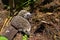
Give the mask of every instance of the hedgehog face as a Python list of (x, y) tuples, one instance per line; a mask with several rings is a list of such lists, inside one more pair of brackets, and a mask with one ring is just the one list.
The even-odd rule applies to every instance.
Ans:
[(28, 35), (30, 35), (30, 30), (31, 28), (27, 29), (22, 30), (25, 32), (23, 33), (26, 33)]

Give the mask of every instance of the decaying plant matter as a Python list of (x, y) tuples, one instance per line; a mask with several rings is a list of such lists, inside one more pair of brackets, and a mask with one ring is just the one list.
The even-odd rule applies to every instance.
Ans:
[[(29, 7), (29, 10), (28, 11), (30, 11), (31, 12), (31, 16), (30, 17), (29, 16), (27, 20), (30, 22), (31, 26), (32, 26), (31, 33), (28, 39), (28, 40), (60, 40), (60, 0), (38, 0), (30, 4), (29, 4), (28, 8)], [(13, 38), (13, 40), (22, 40), (22, 36), (24, 35), (22, 33), (18, 32), (17, 35), (15, 35), (15, 37)], [(17, 10), (18, 11), (17, 13), (19, 13), (19, 12), (21, 9), (18, 9), (19, 8), (19, 6), (15, 6), (18, 7)], [(25, 10), (27, 10), (25, 7), (27, 6), (24, 5), (24, 6), (20, 6), (20, 7), (22, 7), (23, 10), (23, 7), (25, 8)], [(6, 18), (4, 17), (5, 16), (3, 12), (0, 12), (3, 13), (2, 15), (4, 15), (4, 16), (1, 16), (1, 18)], [(20, 5), (19, 3), (16, 4)], [(14, 13), (16, 12), (16, 9)], [(3, 25), (3, 23), (1, 23)], [(34, 5), (32, 6), (32, 5)], [(30, 2), (29, 2), (30, 3)], [(24, 6), (25, 6), (25, 7)], [(26, 16), (25, 17), (26, 17)], [(3, 19), (4, 20), (4, 19)], [(21, 38), (21, 39), (20, 39)]]

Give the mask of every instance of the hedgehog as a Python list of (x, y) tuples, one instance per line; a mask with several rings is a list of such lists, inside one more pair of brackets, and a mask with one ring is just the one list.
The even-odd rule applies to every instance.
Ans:
[[(24, 10), (23, 12), (21, 11), (19, 15), (18, 13), (18, 15), (13, 17), (11, 21), (11, 25), (18, 30), (23, 32), (29, 35), (30, 34), (31, 26), (29, 22), (26, 18), (26, 17), (25, 18), (23, 17), (23, 13), (27, 14), (25, 12)], [(26, 15), (24, 15), (25, 17)], [(21, 14), (22, 14), (22, 15), (21, 16)]]

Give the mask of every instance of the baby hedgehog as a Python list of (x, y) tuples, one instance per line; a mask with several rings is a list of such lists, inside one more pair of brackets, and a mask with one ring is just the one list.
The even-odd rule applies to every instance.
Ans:
[[(22, 31), (27, 34), (29, 35), (30, 34), (31, 26), (27, 19), (24, 18), (26, 15), (25, 16), (26, 12), (25, 11), (21, 11), (20, 14), (16, 15), (18, 16), (13, 17), (11, 21), (11, 25), (17, 29), (17, 30)], [(24, 17), (23, 16), (22, 18), (23, 12), (24, 14), (25, 12)], [(22, 15), (20, 15), (21, 13)]]

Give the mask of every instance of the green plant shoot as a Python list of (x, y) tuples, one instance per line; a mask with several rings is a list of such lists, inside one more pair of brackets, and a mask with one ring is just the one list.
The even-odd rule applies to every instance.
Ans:
[(0, 36), (0, 40), (7, 40), (9, 39), (3, 36)]
[(28, 40), (28, 36), (26, 35), (24, 35), (23, 38), (23, 40)]

